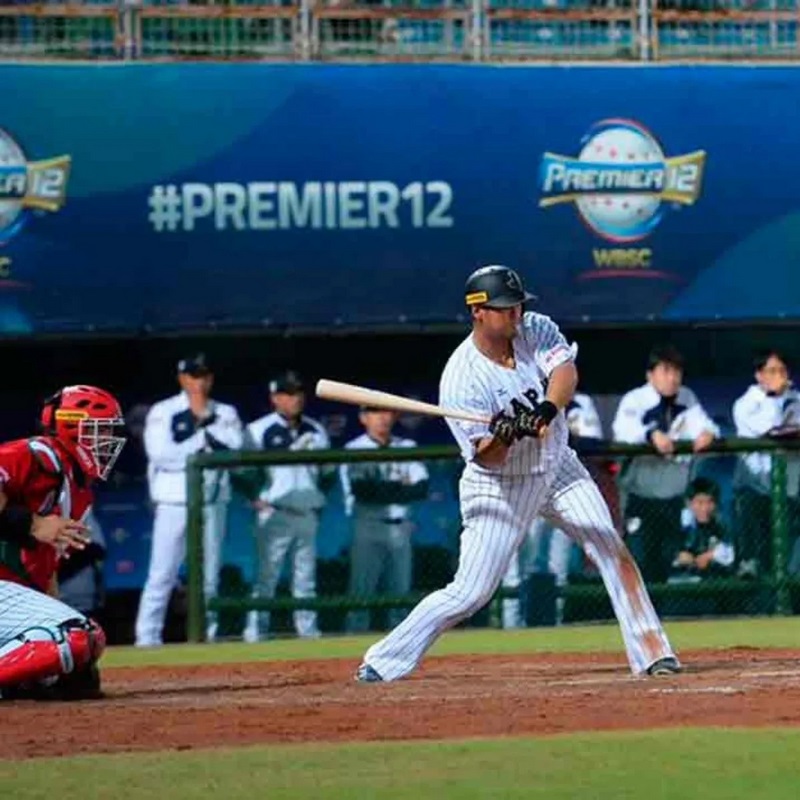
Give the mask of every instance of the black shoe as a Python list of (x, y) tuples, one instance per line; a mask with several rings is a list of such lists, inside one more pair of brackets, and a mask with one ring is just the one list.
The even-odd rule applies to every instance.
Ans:
[(26, 684), (21, 684), (5, 686), (0, 689), (0, 699), (8, 701), (27, 700), (40, 700), (47, 699), (45, 695), (47, 687), (37, 684)]
[(0, 699), (5, 700), (64, 701), (98, 699), (103, 697), (100, 674), (96, 664), (92, 664), (82, 670), (40, 682), (19, 684), (14, 686), (7, 686), (0, 689)]
[(671, 656), (657, 660), (647, 668), (646, 673), (650, 676), (668, 676), (681, 673), (683, 669), (677, 658)]
[(366, 663), (362, 663), (358, 668), (354, 678), (358, 682), (366, 683), (375, 682), (381, 682), (384, 680), (375, 669)]
[(99, 699), (103, 697), (100, 674), (97, 665), (94, 663), (76, 672), (61, 676), (55, 684), (51, 687), (52, 699), (65, 701)]

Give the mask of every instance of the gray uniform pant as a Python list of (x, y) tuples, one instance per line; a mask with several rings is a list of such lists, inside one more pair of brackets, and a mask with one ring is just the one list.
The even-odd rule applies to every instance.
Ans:
[[(359, 514), (356, 507), (353, 542), (351, 548), (351, 565), (349, 591), (352, 596), (360, 598), (375, 595), (380, 587), (387, 595), (404, 595), (410, 591), (412, 580), (412, 561), (411, 524), (407, 521), (390, 521)], [(348, 614), (347, 629), (352, 632), (364, 631), (369, 629), (369, 611), (353, 611)], [(408, 612), (406, 608), (393, 608), (388, 611), (388, 623), (393, 627), (399, 624)]]
[[(299, 512), (277, 509), (265, 522), (257, 527), (256, 536), (258, 555), (258, 570), (253, 596), (262, 599), (270, 599), (274, 597), (286, 558), (291, 559), (292, 569), (291, 585), (293, 598), (316, 598), (316, 537), (320, 515), (315, 511)], [(296, 610), (293, 616), (294, 626), (299, 636), (306, 637), (318, 635), (316, 611)], [(270, 612), (260, 612), (258, 616), (258, 626), (261, 633), (265, 634), (269, 631)]]

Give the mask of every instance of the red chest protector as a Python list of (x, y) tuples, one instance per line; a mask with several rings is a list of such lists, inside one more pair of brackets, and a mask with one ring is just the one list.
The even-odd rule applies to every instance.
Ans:
[[(55, 437), (43, 436), (9, 442), (0, 446), (0, 482), (9, 504), (21, 506), (38, 515), (56, 514), (78, 520), (83, 519), (91, 507), (93, 497), (89, 482), (70, 454)], [(49, 544), (38, 543), (34, 549), (23, 549), (4, 542), (0, 550), (0, 579), (31, 585), (43, 591), (47, 591), (56, 572), (60, 553)]]

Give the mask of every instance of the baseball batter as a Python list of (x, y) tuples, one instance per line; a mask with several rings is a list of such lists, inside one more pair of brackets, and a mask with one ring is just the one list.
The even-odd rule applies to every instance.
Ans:
[(447, 420), (467, 463), (459, 485), (463, 527), (458, 569), (451, 584), (425, 598), (397, 628), (369, 649), (355, 676), (360, 682), (392, 681), (411, 673), (437, 637), (484, 606), (495, 593), (512, 557), (536, 516), (543, 516), (580, 543), (600, 571), (620, 625), (630, 666), (634, 674), (674, 674), (681, 670), (648, 595), (636, 565), (616, 531), (601, 494), (567, 442), (568, 430), (564, 412), (574, 394), (578, 379), (573, 352), (554, 322), (543, 314), (523, 313), (523, 303), (534, 298), (526, 292), (518, 275), (505, 266), (488, 266), (475, 271), (467, 281), (465, 302), (472, 311), (473, 331), (451, 355), (440, 380), (440, 404), (493, 418), (490, 424)]

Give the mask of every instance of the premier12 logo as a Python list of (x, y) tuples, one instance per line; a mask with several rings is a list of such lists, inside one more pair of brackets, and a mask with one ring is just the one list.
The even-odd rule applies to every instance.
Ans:
[(33, 210), (56, 212), (62, 207), (65, 201), (71, 163), (70, 156), (61, 156), (39, 161), (29, 161), (21, 147), (8, 132), (0, 128), (0, 245), (4, 244), (18, 233)]
[[(659, 141), (647, 128), (633, 120), (614, 118), (595, 123), (581, 140), (577, 158), (549, 152), (543, 154), (540, 169), (540, 207), (545, 208), (564, 203), (573, 203), (580, 218), (593, 234), (617, 246), (633, 244), (646, 238), (662, 220), (668, 205), (689, 206), (696, 202), (701, 192), (706, 156), (705, 151), (700, 150), (667, 158)], [(596, 266), (649, 266), (650, 249), (636, 248), (594, 251)]]

